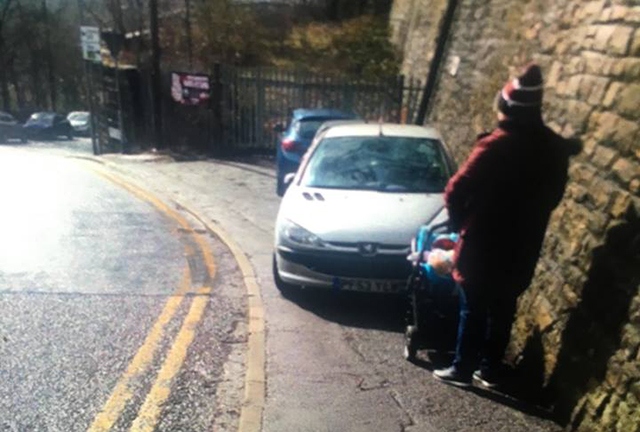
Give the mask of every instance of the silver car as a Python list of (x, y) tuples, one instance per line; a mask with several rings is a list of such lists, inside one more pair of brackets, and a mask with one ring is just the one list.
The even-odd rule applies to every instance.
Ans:
[(404, 288), (412, 266), (407, 259), (412, 239), (422, 224), (447, 220), (443, 195), (445, 185), (456, 168), (438, 132), (432, 128), (410, 125), (361, 123), (337, 125), (320, 129), (295, 176), (287, 178), (288, 189), (281, 202), (276, 222), (273, 272), (276, 285), (285, 295), (298, 287), (312, 287), (374, 292), (397, 292)]

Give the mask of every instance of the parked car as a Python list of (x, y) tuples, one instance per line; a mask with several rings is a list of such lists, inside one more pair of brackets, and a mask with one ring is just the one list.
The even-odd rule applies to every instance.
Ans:
[(281, 138), (277, 148), (277, 162), (276, 166), (277, 174), (277, 192), (278, 196), (282, 196), (285, 191), (283, 180), (286, 174), (295, 172), (299, 167), (302, 156), (310, 146), (313, 139), (317, 131), (322, 124), (328, 120), (351, 119), (357, 119), (355, 114), (333, 109), (297, 109), (293, 111), (287, 127), (280, 125), (276, 127), (276, 132), (281, 133)]
[(0, 111), (0, 143), (5, 142), (8, 140), (13, 139), (19, 140), (23, 142), (27, 142), (27, 139), (21, 124), (10, 114), (5, 112)]
[(412, 266), (408, 260), (411, 241), (422, 224), (447, 220), (443, 194), (446, 183), (455, 170), (455, 165), (439, 133), (433, 128), (410, 125), (353, 123), (321, 128), (296, 175), (287, 175), (284, 181), (288, 188), (281, 202), (276, 222), (273, 273), (276, 286), (285, 294), (300, 287), (313, 287), (376, 292), (395, 292), (404, 288)]
[(81, 136), (88, 136), (91, 132), (91, 128), (90, 124), (91, 120), (91, 115), (89, 112), (81, 111), (74, 111), (67, 114), (67, 119), (71, 125), (73, 129), (74, 135)]
[(27, 136), (33, 139), (56, 139), (60, 136), (64, 136), (69, 139), (73, 139), (73, 129), (69, 121), (62, 115), (51, 112), (39, 112), (32, 114), (23, 127)]

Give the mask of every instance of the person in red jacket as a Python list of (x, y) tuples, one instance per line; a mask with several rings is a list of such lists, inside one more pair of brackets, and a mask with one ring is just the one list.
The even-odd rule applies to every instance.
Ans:
[(454, 176), (450, 179), (445, 190), (445, 199), (452, 228), (460, 233), (460, 241), (455, 248), (453, 277), (462, 289), (459, 326), (454, 362), (449, 368), (434, 371), (433, 376), (441, 381), (460, 386), (470, 386), (472, 379), (487, 387), (493, 387), (497, 383), (504, 353), (509, 340), (518, 296), (528, 287), (532, 278), (551, 212), (560, 202), (567, 184), (569, 157), (580, 152), (580, 143), (560, 137), (544, 124), (541, 113), (543, 86), (541, 68), (534, 63), (526, 67), (521, 75), (507, 82), (497, 97), (498, 127), (490, 133), (479, 136), (469, 157)]

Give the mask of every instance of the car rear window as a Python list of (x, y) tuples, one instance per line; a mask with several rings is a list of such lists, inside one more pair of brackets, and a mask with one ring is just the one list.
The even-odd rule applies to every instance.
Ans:
[(311, 156), (302, 177), (301, 184), (309, 187), (415, 193), (438, 193), (443, 191), (450, 175), (442, 145), (438, 140), (425, 138), (395, 137), (384, 136), (374, 137), (362, 137), (352, 136), (327, 138), (320, 142)]
[(304, 139), (312, 139), (315, 135), (317, 131), (323, 123), (332, 119), (326, 118), (308, 118), (299, 120), (293, 126), (295, 134)]

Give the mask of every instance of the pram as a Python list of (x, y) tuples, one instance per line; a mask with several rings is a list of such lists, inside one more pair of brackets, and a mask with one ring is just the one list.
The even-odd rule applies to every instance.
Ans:
[[(457, 286), (450, 273), (452, 265), (450, 260), (455, 244), (458, 240), (458, 234), (451, 232), (448, 222), (421, 226), (412, 242), (412, 253), (408, 258), (413, 264), (411, 275), (408, 280), (406, 290), (409, 302), (405, 335), (404, 358), (414, 362), (419, 348), (434, 348), (442, 351), (451, 341), (455, 341), (459, 307), (459, 294)], [(428, 258), (434, 252), (440, 255), (437, 259), (438, 263), (434, 266), (436, 260)], [(433, 346), (424, 346), (429, 343), (436, 344)]]

